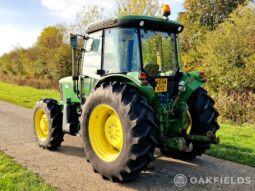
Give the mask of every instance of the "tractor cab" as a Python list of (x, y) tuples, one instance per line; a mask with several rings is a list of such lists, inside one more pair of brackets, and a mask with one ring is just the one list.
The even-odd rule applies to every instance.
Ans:
[(145, 72), (149, 77), (166, 76), (173, 76), (177, 72), (179, 68), (177, 38), (177, 34), (183, 30), (182, 25), (174, 22), (167, 21), (163, 19), (156, 19), (151, 17), (139, 16), (125, 16), (127, 17), (122, 17), (94, 23), (88, 26), (87, 31), (88, 33), (83, 62), (84, 74), (88, 74), (91, 75), (90, 71), (85, 71), (87, 67), (101, 68), (101, 71), (93, 74), (101, 75), (105, 75), (114, 73)]
[[(114, 75), (121, 74), (126, 76), (130, 76), (136, 81), (144, 86), (148, 85), (155, 89), (156, 93), (168, 92), (169, 88), (168, 89), (169, 84), (172, 84), (170, 92), (174, 93), (177, 87), (175, 81), (180, 74), (179, 70), (180, 61), (180, 57), (178, 54), (178, 34), (183, 30), (183, 26), (179, 23), (166, 19), (144, 16), (125, 16), (101, 21), (90, 24), (86, 29), (87, 35), (83, 37), (85, 40), (82, 59), (80, 66), (80, 75), (81, 79), (92, 78), (94, 87), (102, 77), (106, 78)], [(74, 67), (73, 79), (78, 81), (78, 75), (77, 66)], [(71, 44), (73, 48), (73, 57), (75, 56), (76, 48), (71, 38)], [(76, 64), (76, 58), (72, 61)], [(76, 84), (74, 90), (78, 88)], [(123, 79), (126, 81), (129, 79)]]

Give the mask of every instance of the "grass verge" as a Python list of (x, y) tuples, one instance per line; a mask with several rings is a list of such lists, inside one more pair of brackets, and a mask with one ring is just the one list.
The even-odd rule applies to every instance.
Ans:
[(4, 83), (5, 82), (0, 82), (0, 100), (6, 101), (29, 108), (33, 108), (36, 102), (41, 99), (48, 98), (52, 98), (58, 100), (59, 100), (59, 95), (58, 91), (54, 90), (37, 89), (27, 86), (20, 86), (12, 84)]
[[(207, 154), (216, 157), (251, 166), (255, 167), (255, 147), (253, 146), (255, 143), (255, 127), (251, 125), (246, 125), (240, 126), (233, 124), (221, 124), (221, 127), (217, 134), (221, 139), (221, 143), (218, 145), (212, 145), (210, 150), (205, 153)], [(33, 108), (35, 102), (41, 99), (46, 98), (50, 98), (59, 99), (59, 93), (55, 90), (45, 90), (37, 89), (26, 86), (21, 86), (0, 82), (0, 100), (8, 101), (12, 103), (30, 108)]]
[(24, 190), (32, 190), (37, 191), (35, 190), (47, 191), (51, 191), (55, 190), (54, 188), (46, 184), (40, 177), (18, 164), (13, 160), (4, 154), (0, 152), (0, 190), (6, 191), (9, 190), (15, 191)]
[(232, 124), (221, 124), (221, 127), (217, 134), (217, 136), (219, 136), (221, 140), (219, 145), (212, 145), (210, 150), (207, 151), (206, 154), (219, 158), (251, 166), (255, 167), (255, 146), (254, 148), (255, 140), (255, 126), (253, 125), (244, 125), (240, 126)]

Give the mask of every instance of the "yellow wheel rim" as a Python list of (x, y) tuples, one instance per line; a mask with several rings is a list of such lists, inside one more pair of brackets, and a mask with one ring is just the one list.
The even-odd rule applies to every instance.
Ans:
[(35, 115), (35, 128), (37, 137), (42, 141), (45, 141), (47, 139), (49, 131), (48, 121), (47, 117), (45, 113), (42, 109), (41, 109), (37, 110), (37, 111)]
[(114, 109), (110, 106), (105, 104), (100, 104), (94, 108), (89, 119), (89, 125), (88, 129), (89, 133), (89, 137), (91, 145), (94, 151), (99, 158), (107, 162), (111, 162), (117, 159), (122, 149), (124, 140), (122, 124), (120, 119), (118, 115)]
[(192, 124), (192, 119), (189, 111), (187, 111), (186, 122), (187, 120), (186, 125), (186, 134), (189, 135), (191, 134)]

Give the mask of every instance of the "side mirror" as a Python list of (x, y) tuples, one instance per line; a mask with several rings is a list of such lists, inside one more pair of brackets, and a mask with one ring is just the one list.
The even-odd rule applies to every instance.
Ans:
[(75, 35), (71, 33), (70, 36), (70, 45), (72, 49), (77, 49), (77, 35)]

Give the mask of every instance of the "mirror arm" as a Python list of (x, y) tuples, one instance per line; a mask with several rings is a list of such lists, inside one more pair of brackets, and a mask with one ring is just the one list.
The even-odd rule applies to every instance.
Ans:
[[(72, 50), (72, 73), (73, 87), (73, 91), (78, 94), (78, 82), (79, 78), (78, 74), (79, 66), (76, 66), (79, 65), (79, 62), (77, 63), (76, 52), (78, 51), (83, 52), (85, 52), (85, 49), (81, 48), (82, 49), (77, 49), (77, 44), (78, 44), (77, 40), (79, 36), (80, 37), (84, 40), (89, 39), (88, 34), (85, 35), (73, 34), (71, 32), (70, 37), (70, 43)], [(80, 60), (79, 58), (78, 61)]]

